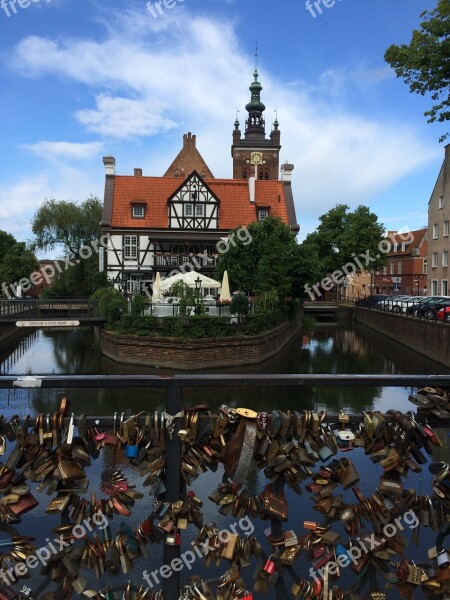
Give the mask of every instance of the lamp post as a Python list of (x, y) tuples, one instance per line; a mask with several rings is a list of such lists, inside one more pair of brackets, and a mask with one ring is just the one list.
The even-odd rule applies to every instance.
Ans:
[(200, 314), (200, 293), (202, 281), (200, 277), (198, 276), (196, 280), (194, 280), (196, 292), (196, 302), (195, 313), (196, 315)]

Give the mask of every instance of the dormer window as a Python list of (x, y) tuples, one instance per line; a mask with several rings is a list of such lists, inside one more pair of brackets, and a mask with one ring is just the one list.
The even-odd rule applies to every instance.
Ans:
[(204, 215), (204, 205), (202, 204), (196, 204), (195, 207), (195, 216), (198, 217), (203, 217)]
[(139, 219), (143, 219), (145, 215), (145, 204), (139, 203), (133, 203), (132, 206), (132, 218)]
[(193, 204), (187, 203), (185, 204), (184, 205), (184, 216), (187, 217), (192, 217), (193, 215)]
[(263, 220), (267, 218), (269, 212), (267, 208), (260, 208), (258, 211), (258, 220), (262, 221)]

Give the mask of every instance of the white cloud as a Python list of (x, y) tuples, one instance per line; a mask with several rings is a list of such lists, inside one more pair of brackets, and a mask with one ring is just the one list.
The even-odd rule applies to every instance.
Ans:
[(123, 98), (100, 95), (96, 97), (96, 109), (85, 109), (77, 112), (76, 117), (81, 124), (85, 125), (88, 130), (104, 135), (124, 139), (146, 136), (152, 136), (169, 131), (177, 126), (176, 122), (162, 115), (164, 108), (154, 103), (152, 107), (147, 100), (142, 101)]
[[(33, 77), (53, 75), (69, 83), (84, 84), (95, 103), (78, 111), (73, 116), (85, 129), (109, 138), (127, 139), (127, 146), (117, 147), (117, 159), (131, 169), (130, 161), (137, 162), (151, 175), (163, 174), (181, 145), (181, 134), (189, 130), (197, 134), (199, 148), (214, 174), (219, 177), (230, 177), (232, 169), (230, 154), (231, 134), (236, 107), (240, 107), (241, 129), (245, 120), (243, 107), (249, 98), (248, 87), (253, 69), (252, 58), (242, 51), (232, 23), (188, 15), (181, 7), (169, 12), (161, 20), (144, 19), (142, 11), (126, 10), (125, 15), (117, 13), (116, 25), (109, 19), (106, 38), (53, 40), (33, 36), (21, 41), (12, 52), (14, 68), (25, 75)], [(377, 85), (391, 74), (384, 68), (372, 67), (346, 71), (328, 71), (312, 86), (307, 86), (293, 67), (291, 77), (301, 85), (288, 85), (273, 75), (262, 71), (263, 99), (267, 106), (266, 118), (269, 131), (273, 108), (277, 107), (282, 135), (282, 160), (288, 159), (296, 165), (293, 184), (299, 222), (315, 218), (339, 202), (351, 204), (369, 203), (378, 194), (407, 175), (423, 167), (440, 155), (440, 149), (427, 145), (409, 124), (388, 118), (366, 116), (347, 103), (344, 83), (350, 77), (369, 85)], [(332, 96), (323, 92), (331, 87)], [(130, 141), (136, 141), (135, 147), (130, 149)]]
[(46, 198), (54, 197), (59, 200), (83, 201), (91, 194), (97, 193), (102, 189), (103, 181), (103, 173), (99, 172), (98, 177), (83, 169), (77, 169), (61, 166), (57, 171), (47, 170), (40, 173), (27, 175), (18, 181), (10, 184), (4, 184), (0, 189), (0, 229), (10, 232), (20, 241), (26, 241), (31, 238), (31, 219), (36, 211)]
[(101, 143), (97, 142), (82, 143), (62, 142), (40, 141), (33, 144), (25, 144), (21, 146), (23, 148), (44, 159), (50, 160), (57, 159), (90, 160), (100, 153), (103, 147)]

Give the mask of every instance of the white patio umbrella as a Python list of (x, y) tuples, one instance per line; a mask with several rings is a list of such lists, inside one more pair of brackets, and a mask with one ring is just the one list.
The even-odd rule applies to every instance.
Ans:
[(160, 286), (160, 291), (165, 291), (169, 289), (176, 283), (179, 281), (185, 282), (189, 287), (193, 288), (197, 287), (195, 281), (199, 278), (201, 282), (200, 288), (218, 288), (221, 286), (220, 282), (200, 273), (193, 271), (185, 273), (179, 273), (173, 276), (162, 280)]
[(160, 295), (161, 283), (160, 274), (161, 273), (157, 272), (155, 278), (155, 280), (153, 286), (152, 298), (152, 302), (156, 302), (159, 299)]
[(222, 302), (225, 301), (230, 301), (231, 297), (229, 285), (228, 274), (226, 270), (225, 269), (223, 276), (223, 277), (220, 296), (219, 300)]

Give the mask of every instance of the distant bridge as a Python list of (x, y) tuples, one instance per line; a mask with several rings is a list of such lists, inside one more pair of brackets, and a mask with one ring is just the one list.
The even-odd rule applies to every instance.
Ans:
[(318, 301), (310, 302), (304, 302), (303, 307), (304, 313), (319, 317), (335, 317), (337, 310), (337, 303), (333, 302)]
[(13, 300), (0, 300), (0, 326), (3, 324), (14, 324), (20, 327), (38, 327), (61, 326), (74, 327), (80, 325), (104, 325), (105, 319), (96, 315), (94, 304), (90, 299), (15, 299)]

